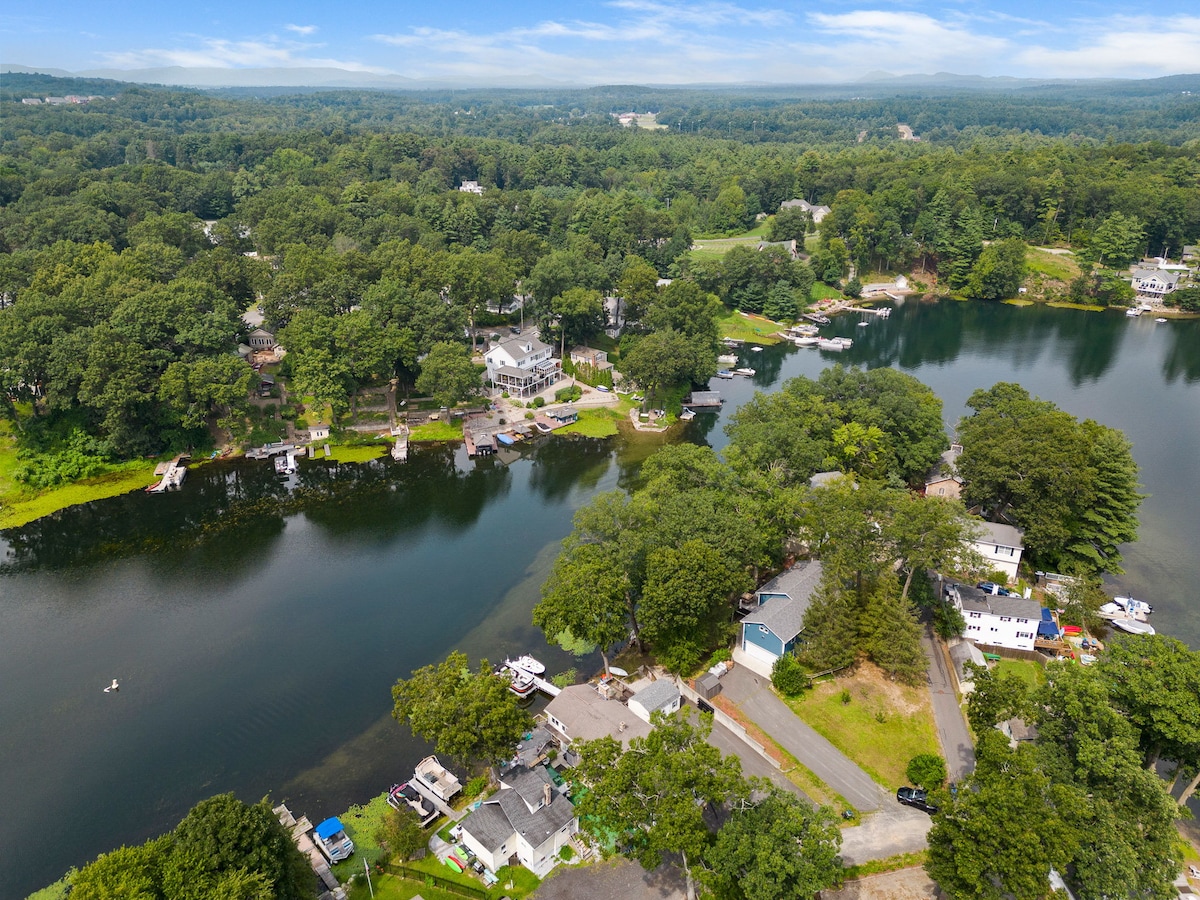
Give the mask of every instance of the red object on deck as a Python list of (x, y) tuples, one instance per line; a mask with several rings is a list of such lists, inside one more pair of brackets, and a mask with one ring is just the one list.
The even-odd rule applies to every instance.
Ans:
[(1061, 627), (1064, 634), (1080, 634), (1082, 631), (1081, 627), (1077, 626), (1070, 625), (1066, 625)]

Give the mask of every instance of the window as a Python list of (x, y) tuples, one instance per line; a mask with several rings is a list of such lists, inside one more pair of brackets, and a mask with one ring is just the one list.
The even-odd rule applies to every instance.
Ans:
[(759, 625), (759, 629), (760, 633), (765, 634), (769, 633), (769, 629), (765, 626), (763, 625)]
[(1011, 622), (1013, 618), (1003, 616), (999, 618), (1001, 622)]
[(968, 617), (977, 619), (981, 617), (981, 613), (977, 612), (970, 612)]

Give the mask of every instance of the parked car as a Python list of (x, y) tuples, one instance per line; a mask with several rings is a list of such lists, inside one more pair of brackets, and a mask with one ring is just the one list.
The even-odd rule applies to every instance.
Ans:
[(921, 810), (930, 814), (937, 812), (938, 807), (930, 803), (927, 798), (927, 793), (924, 789), (909, 787), (899, 787), (896, 796), (898, 802)]
[(991, 582), (981, 582), (977, 584), (977, 588), (984, 591), (985, 593), (994, 594), (1001, 596), (1017, 596), (1016, 592), (1012, 591), (1001, 585)]
[(521, 328), (517, 326), (511, 326), (509, 330), (511, 334), (516, 335), (521, 334)]

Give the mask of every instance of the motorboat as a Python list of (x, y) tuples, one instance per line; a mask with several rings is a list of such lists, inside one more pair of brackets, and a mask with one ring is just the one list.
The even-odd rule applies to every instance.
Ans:
[(1112, 602), (1119, 607), (1131, 615), (1137, 617), (1148, 617), (1153, 611), (1153, 607), (1147, 602), (1124, 596), (1115, 596)]
[(504, 665), (520, 668), (535, 675), (541, 675), (545, 673), (545, 665), (531, 656), (527, 655), (523, 655), (514, 660), (506, 660)]
[(819, 337), (810, 335), (801, 336), (793, 338), (793, 342), (796, 346), (803, 347), (809, 347), (818, 345), (821, 339)]
[(1135, 619), (1127, 618), (1119, 618), (1110, 620), (1113, 626), (1131, 634), (1152, 635), (1156, 633), (1154, 628), (1146, 622)]
[(506, 663), (502, 670), (501, 674), (507, 673), (510, 680), (509, 689), (519, 697), (525, 698), (536, 690), (535, 674)]
[(755, 369), (747, 367), (741, 367), (733, 370), (733, 374), (748, 377), (754, 376), (756, 373)]
[(1154, 321), (1159, 324), (1164, 323), (1168, 321), (1166, 318), (1162, 317), (1157, 317)]
[(727, 369), (720, 369), (715, 373), (717, 378), (726, 379), (733, 379), (733, 372)]
[(736, 365), (738, 362), (738, 356), (734, 354), (723, 354), (717, 357), (717, 363), (724, 365)]
[(751, 352), (760, 352), (764, 349), (760, 346), (755, 345), (749, 348)]
[(1142, 314), (1142, 310), (1137, 307), (1126, 309), (1125, 316), (1128, 317), (1138, 317)]

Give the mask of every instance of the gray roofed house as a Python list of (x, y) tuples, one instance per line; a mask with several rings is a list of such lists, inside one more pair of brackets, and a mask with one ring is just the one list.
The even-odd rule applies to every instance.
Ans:
[(939, 462), (934, 465), (926, 477), (925, 488), (925, 495), (953, 498), (960, 498), (963, 482), (957, 473), (957, 462), (963, 448), (960, 444), (953, 443), (950, 448), (941, 455)]
[(1161, 269), (1137, 268), (1132, 273), (1131, 283), (1139, 299), (1161, 300), (1165, 295), (1172, 292), (1177, 288), (1181, 273), (1177, 271), (1165, 271)]
[(782, 656), (793, 651), (798, 637), (803, 628), (803, 620), (812, 595), (822, 577), (822, 565), (819, 560), (798, 563), (773, 579), (755, 593), (759, 606), (742, 619), (741, 639), (734, 655), (735, 660), (768, 677), (775, 661)]
[(463, 843), (493, 872), (514, 858), (541, 877), (552, 867), (559, 851), (577, 830), (574, 808), (571, 802), (555, 789), (553, 779), (543, 766), (532, 769), (518, 767), (501, 779), (501, 788), (461, 822)]
[(990, 594), (970, 585), (948, 585), (946, 590), (953, 603), (963, 614), (966, 625), (965, 637), (977, 644), (1034, 651), (1038, 625), (1041, 620), (1041, 603), (1015, 595)]
[(979, 535), (970, 545), (978, 553), (989, 568), (1004, 572), (1009, 580), (1017, 579), (1019, 565), (1023, 552), (1023, 531), (1013, 526), (1001, 523), (978, 521)]
[(662, 678), (652, 683), (635, 694), (628, 702), (628, 708), (646, 722), (650, 722), (652, 715), (656, 712), (670, 714), (680, 709), (681, 693), (678, 687), (668, 679)]
[(651, 730), (649, 725), (618, 700), (606, 698), (594, 685), (584, 684), (566, 687), (544, 708), (548, 726), (563, 747), (565, 758), (570, 761), (569, 745), (577, 740), (591, 740), (604, 736), (613, 736), (627, 748), (633, 738), (647, 736)]
[(814, 205), (803, 199), (791, 199), (793, 200), (782, 201), (780, 205), (780, 209), (799, 208), (805, 212), (809, 213), (812, 217), (814, 224), (819, 224), (828, 213), (831, 212), (831, 208), (823, 205)]

